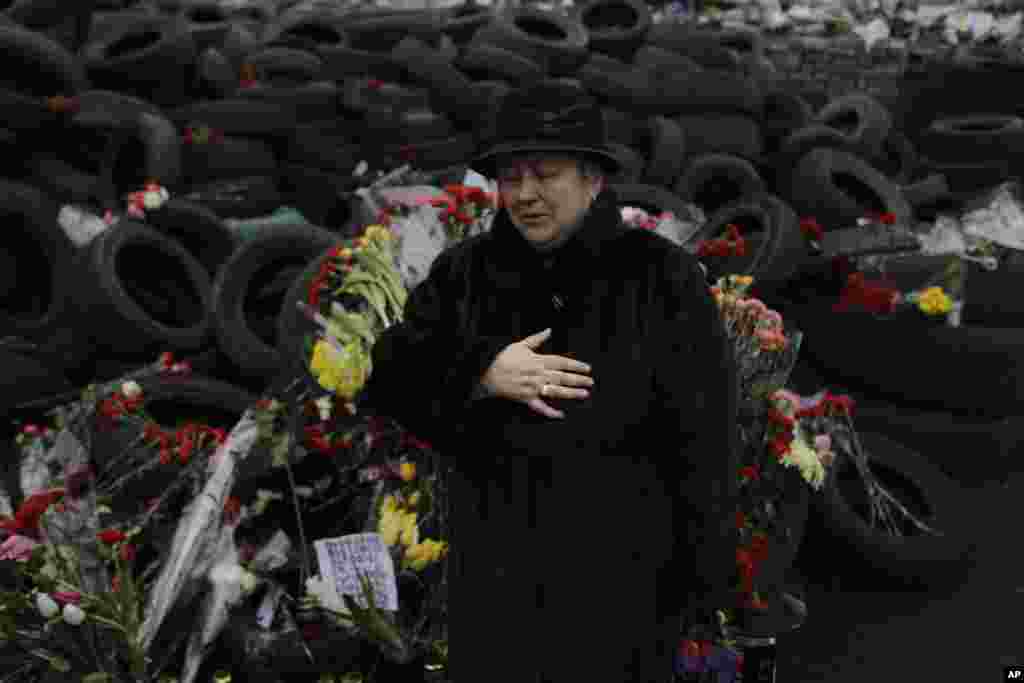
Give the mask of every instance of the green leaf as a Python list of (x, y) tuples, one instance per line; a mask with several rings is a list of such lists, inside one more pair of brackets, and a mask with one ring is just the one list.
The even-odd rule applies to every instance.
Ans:
[(285, 466), (288, 457), (291, 444), (292, 434), (286, 433), (276, 439), (271, 449), (272, 462), (274, 467)]
[(82, 677), (81, 683), (112, 683), (114, 680), (113, 676), (109, 673), (103, 672), (95, 672)]

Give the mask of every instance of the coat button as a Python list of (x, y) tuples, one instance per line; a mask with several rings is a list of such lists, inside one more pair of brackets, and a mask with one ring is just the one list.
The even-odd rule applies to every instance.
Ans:
[(556, 311), (561, 311), (564, 306), (564, 301), (561, 297), (557, 295), (552, 295), (552, 302)]

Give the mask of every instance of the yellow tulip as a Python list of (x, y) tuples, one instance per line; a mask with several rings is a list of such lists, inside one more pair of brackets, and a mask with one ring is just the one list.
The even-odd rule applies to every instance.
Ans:
[(415, 463), (404, 462), (400, 464), (399, 473), (402, 480), (408, 482), (412, 481), (416, 475), (416, 467)]
[(411, 546), (416, 545), (419, 541), (419, 531), (417, 521), (417, 512), (401, 513), (401, 529), (400, 540), (403, 546)]
[(944, 292), (940, 287), (929, 287), (922, 292), (918, 299), (918, 306), (920, 310), (929, 315), (947, 314), (952, 308), (952, 301)]
[(396, 496), (392, 494), (384, 496), (384, 497), (381, 503), (381, 514), (398, 512), (399, 506)]
[(389, 547), (396, 545), (398, 542), (402, 532), (402, 516), (396, 512), (383, 512), (380, 517), (378, 525), (378, 533), (381, 534), (384, 544)]

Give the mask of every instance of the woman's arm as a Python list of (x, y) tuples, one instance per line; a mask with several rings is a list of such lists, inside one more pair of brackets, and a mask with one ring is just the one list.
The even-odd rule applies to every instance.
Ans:
[(664, 456), (678, 458), (679, 494), (677, 557), (688, 578), (684, 607), (728, 607), (736, 575), (739, 450), (737, 430), (738, 380), (732, 348), (721, 321), (719, 310), (707, 287), (697, 260), (679, 248), (673, 248), (667, 266), (668, 304), (656, 377), (668, 423), (661, 432), (669, 436)]
[(405, 307), (403, 321), (390, 327), (378, 339), (372, 352), (373, 368), (360, 401), (370, 412), (393, 418), (407, 430), (442, 450), (462, 410), (473, 400), (484, 397), (479, 388), (480, 379), (500, 352), (515, 340), (472, 336), (467, 320), (459, 320), (460, 301), (465, 302), (470, 295), (463, 270), (470, 244), (463, 243), (443, 252), (435, 259), (427, 278), (411, 292)]

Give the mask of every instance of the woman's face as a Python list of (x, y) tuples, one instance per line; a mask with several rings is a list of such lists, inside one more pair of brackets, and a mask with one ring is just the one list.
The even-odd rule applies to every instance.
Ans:
[(530, 244), (542, 251), (557, 247), (569, 238), (594, 197), (601, 189), (601, 179), (581, 176), (578, 159), (569, 156), (547, 155), (528, 155), (499, 161), (497, 175), (498, 188), (503, 207), (507, 209), (512, 223)]

